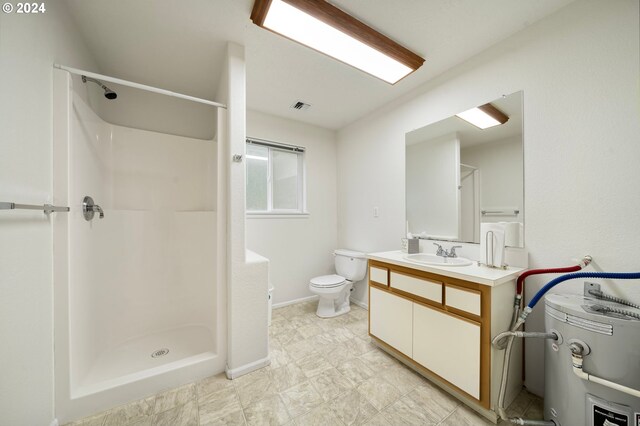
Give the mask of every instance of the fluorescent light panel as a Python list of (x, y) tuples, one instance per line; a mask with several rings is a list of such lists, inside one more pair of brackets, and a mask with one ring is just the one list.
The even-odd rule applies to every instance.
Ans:
[[(341, 61), (392, 84), (397, 82), (420, 66), (411, 67), (346, 33), (326, 22), (331, 16), (325, 12), (322, 20), (282, 0), (271, 0), (270, 4), (263, 22), (262, 26), (268, 29)], [(309, 1), (304, 3), (312, 7), (325, 2)], [(360, 26), (372, 30), (353, 18), (347, 15)], [(332, 8), (339, 13), (345, 14), (332, 6), (323, 4), (322, 6)], [(423, 62), (424, 60), (411, 52), (408, 52)], [(252, 19), (259, 25), (256, 21), (252, 14)], [(387, 39), (389, 43), (396, 43)], [(377, 33), (382, 38), (387, 38)], [(259, 6), (257, 1), (255, 7)]]
[(506, 123), (508, 121), (509, 117), (489, 103), (481, 106), (470, 109), (455, 115), (458, 117), (483, 130), (492, 127)]

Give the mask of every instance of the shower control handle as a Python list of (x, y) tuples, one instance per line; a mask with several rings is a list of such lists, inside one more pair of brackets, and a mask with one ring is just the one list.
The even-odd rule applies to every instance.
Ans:
[(98, 212), (99, 214), (99, 218), (102, 219), (104, 218), (104, 214), (103, 210), (99, 205), (95, 204), (93, 199), (89, 196), (85, 196), (83, 199), (82, 210), (83, 208), (83, 215), (86, 221), (91, 221), (94, 217), (95, 213)]

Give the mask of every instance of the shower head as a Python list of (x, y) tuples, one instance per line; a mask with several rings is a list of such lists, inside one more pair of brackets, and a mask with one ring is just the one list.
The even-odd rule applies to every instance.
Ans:
[(104, 95), (107, 99), (111, 100), (117, 98), (117, 93), (113, 91), (110, 89), (100, 81), (83, 75), (82, 78), (83, 83), (85, 83), (89, 81), (93, 82), (99, 85), (104, 91)]
[(117, 97), (117, 93), (105, 87), (104, 88), (105, 92), (104, 95), (106, 98), (110, 100), (118, 98)]

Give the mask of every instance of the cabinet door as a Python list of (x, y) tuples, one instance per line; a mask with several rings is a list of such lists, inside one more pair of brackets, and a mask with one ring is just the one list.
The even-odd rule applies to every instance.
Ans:
[(413, 302), (374, 287), (370, 287), (369, 323), (370, 327), (370, 333), (409, 357), (412, 357), (412, 340)]
[(413, 359), (443, 379), (456, 386), (475, 398), (480, 400), (480, 324), (414, 303), (413, 314)]

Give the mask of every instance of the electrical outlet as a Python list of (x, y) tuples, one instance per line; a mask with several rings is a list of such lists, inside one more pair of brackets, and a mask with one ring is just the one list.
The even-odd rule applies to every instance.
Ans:
[(584, 281), (584, 296), (592, 297), (594, 296), (589, 293), (590, 290), (594, 290), (599, 291), (601, 287), (600, 284), (591, 282)]

